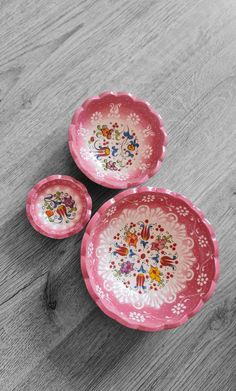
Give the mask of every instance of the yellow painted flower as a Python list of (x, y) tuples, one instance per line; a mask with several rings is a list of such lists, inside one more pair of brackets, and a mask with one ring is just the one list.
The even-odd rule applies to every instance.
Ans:
[(158, 268), (158, 267), (151, 266), (149, 271), (149, 275), (152, 280), (156, 280), (157, 282), (161, 282), (160, 271)]
[(131, 144), (129, 144), (127, 148), (128, 148), (128, 150), (134, 151), (135, 150), (135, 146)]

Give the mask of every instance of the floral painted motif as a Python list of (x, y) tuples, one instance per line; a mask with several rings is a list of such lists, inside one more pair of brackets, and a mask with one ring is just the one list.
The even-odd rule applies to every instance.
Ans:
[(177, 213), (181, 216), (185, 216), (184, 217), (188, 215), (189, 213), (188, 209), (184, 206), (178, 206), (176, 209)]
[(135, 321), (139, 323), (143, 323), (145, 320), (145, 316), (144, 318), (143, 314), (139, 313), (134, 311), (135, 312), (131, 312), (130, 311), (129, 316), (130, 319)]
[[(192, 206), (184, 197), (161, 189), (151, 189), (147, 188), (140, 188), (136, 191), (130, 190), (124, 193), (123, 197), (117, 196), (98, 212), (96, 223), (89, 226), (88, 232), (91, 237), (87, 236), (84, 245), (88, 245), (90, 241), (94, 240), (94, 263), (91, 268), (87, 248), (83, 247), (84, 256), (81, 261), (88, 264), (88, 273), (91, 281), (96, 280), (91, 285), (87, 284), (93, 297), (96, 284), (100, 286), (106, 295), (108, 292), (113, 307), (106, 306), (106, 299), (99, 301), (97, 296), (97, 301), (105, 313), (127, 326), (144, 330), (160, 330), (167, 328), (176, 327), (184, 322), (197, 311), (212, 293), (219, 273), (218, 260), (218, 250), (213, 231), (197, 208)], [(107, 212), (115, 206), (115, 213), (107, 217)], [(206, 238), (208, 244), (202, 248), (199, 243), (198, 238), (204, 246)]]
[[(96, 96), (92, 97), (86, 100), (76, 111), (73, 117), (69, 130), (69, 145), (70, 151), (78, 167), (88, 176), (96, 182), (110, 188), (127, 188), (135, 186), (144, 182), (149, 177), (153, 176), (156, 171), (158, 171), (165, 155), (165, 146), (168, 140), (159, 114), (154, 112), (149, 103), (134, 97), (129, 93), (123, 93), (106, 92)], [(97, 171), (97, 166), (101, 169)], [(126, 178), (122, 174), (127, 174)]]
[(54, 194), (47, 194), (44, 198), (44, 203), (42, 207), (44, 214), (45, 218), (50, 222), (59, 224), (64, 222), (68, 223), (76, 217), (76, 213), (77, 209), (75, 202), (72, 198), (72, 196), (67, 193), (60, 191), (58, 191)]
[(111, 255), (110, 258), (109, 266), (117, 280), (121, 281), (126, 288), (137, 291), (141, 295), (145, 294), (149, 291), (158, 291), (168, 284), (171, 279), (173, 279), (179, 263), (178, 259), (177, 246), (171, 234), (160, 224), (152, 222), (147, 219), (145, 221), (131, 222), (117, 232), (113, 238), (114, 242), (109, 251)]
[(142, 173), (146, 172), (146, 171), (150, 166), (150, 164), (149, 163), (141, 162), (138, 167), (139, 169)]
[(103, 117), (101, 112), (97, 112), (93, 113), (91, 117), (91, 121), (92, 123), (96, 123), (102, 120), (102, 116)]
[(83, 127), (79, 127), (77, 131), (78, 135), (85, 136), (89, 133), (89, 130), (88, 129)]
[(116, 206), (112, 206), (111, 208), (107, 210), (106, 215), (108, 217), (112, 216), (116, 211)]
[(140, 120), (140, 117), (135, 113), (131, 113), (128, 117), (128, 121), (129, 121), (134, 125), (135, 125), (139, 124)]
[(129, 178), (129, 176), (128, 172), (120, 171), (121, 172), (117, 171), (113, 173), (114, 177), (115, 178), (119, 181), (123, 181)]
[(200, 237), (199, 235), (198, 242), (201, 248), (202, 247), (206, 247), (208, 243), (208, 242), (205, 236), (203, 235), (201, 235)]
[(105, 295), (103, 291), (99, 285), (96, 285), (96, 292), (99, 298), (104, 299)]
[(153, 152), (153, 148), (149, 145), (147, 147), (146, 145), (144, 150), (145, 158), (148, 159), (152, 156)]
[(199, 286), (203, 286), (207, 284), (208, 278), (206, 273), (202, 273), (198, 275), (197, 279), (197, 283)]
[(173, 309), (171, 309), (174, 314), (179, 315), (184, 312), (184, 311), (186, 308), (186, 306), (182, 303), (178, 303), (171, 308)]
[(127, 126), (121, 123), (113, 122), (115, 123), (110, 122), (109, 124), (103, 124), (97, 123), (96, 129), (93, 130), (93, 134), (88, 141), (90, 155), (101, 163), (102, 171), (109, 171), (120, 172), (124, 168), (131, 167), (138, 154), (139, 144), (135, 131), (131, 129)]
[(111, 303), (109, 302), (111, 301), (108, 293), (107, 292), (105, 293), (102, 288), (98, 285), (96, 285), (96, 288), (95, 286), (97, 296), (102, 300), (104, 300), (104, 298), (107, 302)]
[(84, 147), (81, 147), (80, 150), (80, 155), (83, 159), (87, 161), (87, 159), (88, 161), (90, 157), (87, 151)]
[[(147, 203), (157, 201), (147, 196), (150, 194), (143, 194), (145, 204), (139, 205), (134, 194), (132, 201), (126, 197), (120, 202), (132, 206), (132, 209), (124, 209), (120, 215), (111, 219), (109, 225), (99, 234), (99, 244), (95, 252), (99, 260), (97, 273), (110, 287), (112, 291), (119, 301), (131, 304), (135, 308), (139, 310), (147, 305), (158, 309), (164, 303), (172, 303), (176, 300), (177, 294), (185, 288), (188, 281), (192, 280), (194, 275), (193, 266), (196, 260), (192, 250), (193, 246), (193, 241), (187, 234), (184, 226), (178, 220), (178, 216), (172, 213), (166, 213), (160, 208), (154, 208)], [(109, 222), (105, 219), (104, 223)]]
[(144, 195), (142, 198), (143, 203), (144, 202), (148, 202), (147, 203), (151, 202), (155, 200), (155, 195), (149, 194), (148, 195)]
[(88, 257), (91, 257), (93, 254), (93, 247), (94, 247), (92, 242), (90, 242), (88, 246)]

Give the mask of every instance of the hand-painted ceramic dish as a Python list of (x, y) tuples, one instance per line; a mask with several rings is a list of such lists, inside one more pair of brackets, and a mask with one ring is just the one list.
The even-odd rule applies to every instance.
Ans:
[(52, 175), (38, 182), (32, 189), (27, 196), (26, 207), (27, 216), (32, 226), (39, 232), (47, 237), (59, 239), (65, 238), (73, 235), (81, 230), (87, 223), (91, 215), (92, 201), (84, 185), (78, 181), (69, 176), (57, 175)]
[(167, 143), (167, 138), (161, 118), (151, 107), (147, 102), (137, 99), (130, 94), (126, 93), (120, 93), (106, 92), (98, 96), (93, 97), (85, 101), (80, 108), (77, 109), (73, 117), (69, 130), (69, 146), (73, 159), (84, 174), (97, 183), (110, 188), (126, 188), (135, 186), (144, 182), (156, 173), (160, 166), (165, 154), (165, 146)]
[(149, 331), (155, 331), (177, 327), (184, 323), (192, 316), (198, 312), (214, 291), (219, 272), (218, 249), (216, 238), (212, 228), (201, 212), (189, 201), (185, 197), (167, 190), (144, 187), (124, 191), (105, 203), (93, 217), (89, 223), (83, 238), (81, 253), (81, 266), (86, 285), (90, 294), (100, 308), (109, 316), (122, 324), (131, 328)]

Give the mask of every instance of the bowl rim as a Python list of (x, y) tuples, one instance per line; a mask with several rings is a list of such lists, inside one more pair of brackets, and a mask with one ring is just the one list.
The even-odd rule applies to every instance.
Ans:
[[(92, 211), (92, 200), (84, 184), (70, 176), (65, 175), (55, 174), (44, 178), (35, 184), (29, 192), (27, 196), (26, 203), (26, 214), (30, 223), (36, 231), (47, 237), (55, 239), (63, 239), (74, 235), (82, 230), (90, 219)], [(35, 196), (39, 191), (42, 186), (56, 180), (61, 180), (66, 181), (75, 185), (80, 192), (82, 192), (85, 198), (86, 202), (86, 213), (83, 219), (79, 221), (76, 225), (62, 232), (50, 232), (43, 228), (43, 224), (39, 224), (35, 222), (34, 216), (31, 210), (31, 206)]]
[[(108, 316), (119, 323), (127, 327), (143, 331), (151, 331), (149, 332), (160, 331), (166, 329), (177, 328), (185, 323), (193, 316), (200, 311), (203, 306), (210, 298), (213, 294), (215, 290), (220, 271), (219, 258), (219, 248), (215, 233), (212, 226), (206, 218), (201, 210), (197, 207), (187, 198), (181, 194), (164, 188), (150, 187), (143, 186), (141, 187), (129, 189), (121, 192), (104, 203), (93, 216), (89, 222), (82, 239), (80, 259), (82, 274), (89, 294), (103, 312)], [(149, 324), (148, 320), (143, 324), (138, 324), (125, 320), (122, 316), (115, 313), (107, 308), (92, 287), (87, 269), (86, 260), (86, 249), (88, 245), (88, 241), (90, 240), (90, 234), (101, 214), (108, 208), (124, 197), (125, 197), (131, 194), (147, 192), (148, 191), (171, 195), (186, 203), (199, 217), (205, 225), (208, 230), (213, 246), (215, 272), (212, 279), (210, 287), (204, 296), (200, 297), (198, 303), (193, 309), (177, 320), (172, 322), (168, 321), (168, 323), (163, 322), (154, 327), (153, 324)]]
[[(117, 189), (124, 189), (132, 187), (137, 186), (145, 182), (154, 175), (160, 168), (163, 161), (165, 157), (166, 151), (166, 147), (168, 143), (168, 137), (165, 130), (162, 118), (158, 112), (154, 110), (150, 103), (145, 100), (139, 99), (130, 93), (128, 92), (122, 92), (106, 91), (96, 96), (93, 96), (85, 100), (80, 107), (77, 108), (72, 118), (72, 120), (68, 130), (68, 139), (69, 149), (73, 159), (79, 169), (91, 180), (98, 184), (108, 188)], [(79, 117), (82, 112), (86, 110), (87, 106), (94, 101), (98, 101), (106, 96), (123, 97), (129, 96), (134, 102), (144, 105), (148, 109), (151, 114), (158, 118), (160, 125), (159, 129), (162, 134), (163, 138), (162, 151), (159, 157), (156, 162), (155, 166), (151, 169), (147, 169), (146, 174), (141, 177), (130, 180), (120, 181), (114, 178), (111, 180), (104, 178), (100, 178), (95, 175), (87, 168), (82, 159), (79, 153), (77, 153), (74, 143), (75, 141), (76, 127), (78, 124)]]

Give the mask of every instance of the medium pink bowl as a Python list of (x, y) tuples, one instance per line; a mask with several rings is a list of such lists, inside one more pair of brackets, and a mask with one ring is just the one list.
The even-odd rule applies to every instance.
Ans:
[(81, 264), (83, 276), (89, 293), (100, 308), (109, 316), (125, 326), (136, 329), (148, 331), (156, 331), (180, 326), (200, 310), (213, 293), (219, 273), (218, 246), (213, 229), (200, 210), (184, 197), (168, 190), (148, 187), (143, 187), (125, 191), (106, 202), (90, 220), (83, 238), (81, 250)]
[(75, 162), (82, 172), (93, 181), (104, 186), (111, 188), (126, 188), (138, 185), (146, 181), (158, 171), (165, 154), (165, 147), (167, 143), (167, 136), (164, 130), (162, 119), (152, 108), (149, 103), (138, 99), (128, 93), (122, 93), (106, 92), (98, 96), (93, 97), (85, 101), (80, 108), (77, 109), (73, 117), (69, 130), (69, 145), (70, 151)]
[(58, 239), (66, 238), (75, 234), (82, 230), (90, 218), (91, 214), (92, 201), (84, 185), (78, 181), (69, 176), (57, 175), (52, 175), (42, 180), (36, 184), (28, 194), (26, 204), (26, 211), (28, 219), (35, 230), (48, 237)]

